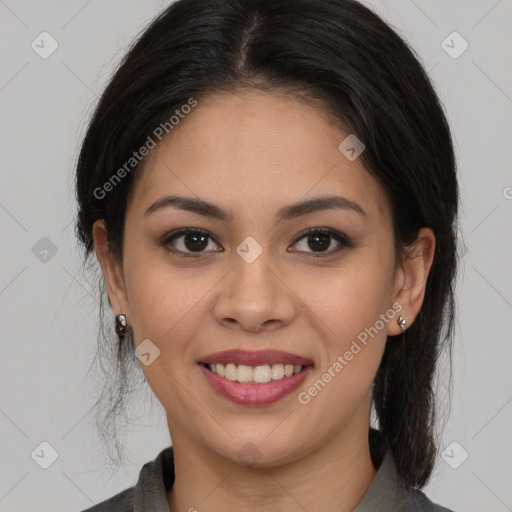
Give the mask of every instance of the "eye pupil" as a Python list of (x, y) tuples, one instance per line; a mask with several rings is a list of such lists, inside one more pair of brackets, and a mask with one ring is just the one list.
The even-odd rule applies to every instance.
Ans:
[(184, 237), (184, 243), (188, 250), (199, 249), (199, 250), (204, 249), (208, 245), (207, 241), (208, 237), (202, 234), (193, 233), (191, 234), (186, 234)]
[[(317, 251), (318, 247), (318, 245), (316, 250), (311, 244), (312, 240), (314, 244), (320, 244), (320, 252), (328, 248), (330, 244), (330, 235), (326, 234), (318, 233), (320, 234), (310, 235), (308, 238), (308, 244), (311, 249), (315, 251)], [(324, 243), (321, 242), (323, 241)]]

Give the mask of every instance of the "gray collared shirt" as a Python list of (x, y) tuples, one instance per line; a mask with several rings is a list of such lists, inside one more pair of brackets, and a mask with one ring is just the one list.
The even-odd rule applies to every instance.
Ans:
[[(172, 445), (161, 451), (155, 459), (145, 464), (140, 471), (139, 478), (135, 486), (128, 488), (107, 500), (81, 512), (170, 512), (167, 500), (167, 491), (172, 485), (174, 481), (174, 457)], [(362, 499), (352, 512), (454, 512), (430, 501), (422, 491), (417, 489), (408, 490), (399, 484), (394, 462), (389, 449), (383, 455), (375, 477)]]

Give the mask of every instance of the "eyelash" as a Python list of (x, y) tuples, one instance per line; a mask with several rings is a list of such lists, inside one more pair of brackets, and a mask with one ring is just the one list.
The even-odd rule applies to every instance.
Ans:
[[(308, 253), (310, 257), (317, 258), (327, 257), (339, 252), (345, 248), (349, 248), (354, 247), (347, 236), (330, 228), (309, 228), (298, 235), (292, 245), (296, 245), (301, 240), (311, 234), (318, 234), (329, 235), (339, 243), (342, 244), (337, 249), (322, 253)], [(163, 246), (170, 252), (179, 257), (190, 258), (201, 257), (206, 252), (190, 253), (184, 253), (183, 251), (174, 249), (169, 246), (171, 242), (184, 235), (189, 234), (197, 234), (206, 236), (210, 239), (217, 243), (213, 237), (208, 232), (198, 228), (182, 228), (177, 231), (172, 233), (164, 238), (159, 245)], [(295, 251), (300, 253), (305, 251)]]

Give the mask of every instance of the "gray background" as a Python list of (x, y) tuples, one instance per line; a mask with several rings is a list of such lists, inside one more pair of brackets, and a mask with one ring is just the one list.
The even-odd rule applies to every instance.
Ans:
[[(98, 303), (93, 280), (82, 275), (72, 224), (74, 214), (73, 169), (85, 121), (112, 70), (131, 40), (167, 2), (154, 0), (68, 1), (0, 0), (0, 43), (1, 175), (0, 198), (1, 252), (0, 279), (0, 320), (2, 355), (0, 359), (0, 511), (71, 511), (84, 509), (134, 484), (141, 466), (170, 442), (162, 406), (151, 407), (147, 395), (135, 400), (136, 416), (124, 439), (130, 462), (110, 477), (94, 426), (94, 414), (86, 414), (99, 384), (88, 371), (96, 345)], [(512, 511), (512, 453), (510, 437), (512, 420), (511, 332), (512, 322), (512, 240), (512, 186), (511, 157), (512, 81), (511, 0), (434, 1), (418, 0), (376, 1), (367, 2), (411, 43), (431, 76), (444, 103), (455, 138), (462, 195), (461, 232), (463, 242), (461, 270), (457, 288), (459, 310), (454, 355), (454, 385), (451, 409), (445, 408), (446, 425), (434, 478), (424, 491), (431, 499), (457, 511)], [(59, 456), (46, 470), (31, 455), (46, 440)], [(31, 48), (32, 40), (49, 50), (50, 41), (40, 42), (44, 30), (58, 42), (58, 49), (45, 60)], [(470, 44), (466, 51), (455, 59), (444, 50), (459, 52), (462, 40), (446, 38), (455, 30)]]

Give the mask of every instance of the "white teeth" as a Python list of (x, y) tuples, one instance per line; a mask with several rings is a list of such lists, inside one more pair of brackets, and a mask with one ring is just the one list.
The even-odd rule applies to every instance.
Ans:
[(262, 365), (264, 366), (259, 366), (255, 367), (252, 373), (253, 373), (253, 377), (252, 378), (255, 382), (260, 383), (266, 383), (271, 381), (272, 380), (271, 375), (271, 369), (270, 365)]
[(230, 379), (228, 380), (236, 381), (237, 379), (237, 368), (233, 363), (232, 365), (231, 363), (226, 365), (225, 370), (225, 378)]
[(283, 378), (284, 376), (284, 365), (280, 364), (274, 364), (276, 365), (272, 365), (272, 367), (271, 376), (272, 380), (279, 380)]
[(263, 365), (254, 367), (245, 365), (237, 365), (230, 363), (225, 365), (219, 363), (207, 365), (213, 373), (217, 374), (232, 381), (236, 381), (244, 383), (268, 383), (274, 380), (279, 380), (297, 374), (302, 370), (303, 366), (299, 365), (283, 364)]
[(253, 372), (252, 367), (244, 365), (238, 365), (237, 370), (237, 378), (238, 382), (251, 382), (252, 380)]

